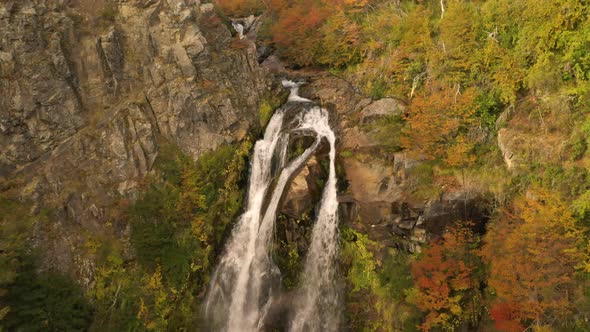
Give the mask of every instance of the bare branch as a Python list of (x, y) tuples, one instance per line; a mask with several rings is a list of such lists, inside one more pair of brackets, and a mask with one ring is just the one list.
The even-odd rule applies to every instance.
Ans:
[(461, 87), (459, 82), (457, 85), (456, 92), (454, 97), (454, 101), (456, 104), (457, 98), (460, 94), (461, 95), (460, 89)]
[(417, 87), (419, 81), (425, 74), (426, 76), (426, 71), (423, 72), (415, 76), (412, 83), (412, 86), (410, 94), (410, 99), (412, 98), (415, 92), (415, 90)]
[(497, 35), (498, 37), (498, 29), (496, 25), (495, 28), (493, 31), (489, 32), (484, 30), (484, 32), (488, 34), (487, 37), (487, 39), (490, 39), (496, 42), (498, 42)]
[(117, 288), (116, 293), (115, 293), (113, 301), (111, 305), (107, 310), (107, 312), (114, 308), (117, 302), (119, 293), (121, 288), (121, 284), (119, 284)]

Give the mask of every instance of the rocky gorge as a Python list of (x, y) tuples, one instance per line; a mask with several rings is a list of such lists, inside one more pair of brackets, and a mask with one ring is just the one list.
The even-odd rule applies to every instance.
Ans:
[[(36, 272), (56, 271), (72, 278), (91, 299), (89, 303), (105, 302), (105, 312), (124, 306), (120, 289), (147, 288), (153, 293), (135, 296), (130, 309), (147, 330), (198, 329), (199, 318), (172, 324), (175, 315), (198, 316), (200, 302), (204, 297), (206, 282), (236, 217), (243, 207), (251, 143), (259, 138), (272, 112), (286, 100), (287, 92), (279, 83), (284, 78), (305, 82), (299, 93), (327, 110), (336, 136), (336, 160), (340, 224), (349, 238), (364, 237), (376, 245), (367, 249), (376, 261), (393, 253), (419, 254), (431, 239), (439, 238), (458, 220), (472, 220), (478, 229), (484, 230), (493, 202), (488, 189), (451, 179), (433, 185), (421, 158), (409, 155), (399, 145), (400, 119), (408, 113), (407, 101), (392, 97), (374, 98), (363, 94), (350, 81), (322, 70), (295, 70), (287, 68), (274, 56), (262, 55), (254, 31), (242, 39), (231, 28), (231, 21), (210, 4), (194, 0), (58, 0), (0, 0), (0, 190), (7, 201), (25, 206), (22, 213), (33, 225), (24, 242), (38, 254)], [(280, 203), (276, 234), (273, 244), (286, 291), (294, 290), (298, 282), (296, 275), (309, 246), (312, 221), (327, 178), (328, 147), (322, 145), (290, 181)], [(182, 245), (189, 234), (200, 241), (196, 246), (205, 254), (173, 266), (170, 272), (160, 272), (160, 266), (144, 267), (136, 235), (140, 233), (131, 214), (140, 215), (138, 225), (151, 217), (140, 210), (148, 192), (161, 184), (164, 192), (168, 183), (181, 184), (171, 190), (177, 202), (195, 202), (196, 208), (175, 203), (161, 208), (190, 212), (191, 220), (176, 220), (175, 233)], [(181, 189), (197, 172), (208, 173), (208, 167), (218, 167), (222, 173), (196, 181), (205, 189), (210, 181), (212, 188), (203, 194)], [(143, 281), (140, 287), (114, 273), (112, 254), (104, 253), (110, 245), (118, 249), (117, 267)], [(508, 168), (512, 169), (519, 152), (507, 151), (511, 141), (499, 133), (498, 138)], [(286, 153), (292, 157), (312, 143), (303, 136), (291, 139)], [(167, 285), (167, 273), (183, 276), (177, 284)], [(363, 322), (371, 320), (377, 309), (367, 309)], [(109, 325), (94, 323), (94, 330), (105, 330)], [(180, 167), (196, 167), (197, 171), (183, 171)], [(228, 153), (222, 151), (229, 146), (238, 147)], [(343, 271), (352, 263), (342, 260)], [(185, 285), (192, 282), (200, 286), (193, 288)], [(216, 211), (210, 206), (225, 204)], [(177, 309), (163, 307), (175, 303)]]

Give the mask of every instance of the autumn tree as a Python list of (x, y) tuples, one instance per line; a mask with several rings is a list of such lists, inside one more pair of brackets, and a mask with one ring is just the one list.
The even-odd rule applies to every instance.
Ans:
[(500, 331), (511, 332), (520, 332), (525, 329), (519, 320), (520, 314), (520, 305), (515, 303), (507, 302), (497, 302), (491, 307), (490, 312), (491, 317), (494, 321), (495, 328)]
[[(474, 111), (473, 105), (476, 94), (474, 88), (461, 91), (452, 87), (446, 87), (441, 89), (435, 89), (430, 94), (417, 96), (410, 105), (409, 112), (406, 118), (407, 124), (402, 133), (401, 143), (414, 157), (434, 160), (448, 157), (448, 148), (457, 145), (456, 139), (461, 130), (465, 129), (470, 122)], [(457, 150), (465, 151), (469, 150), (464, 146), (458, 146)]]
[(360, 47), (361, 39), (359, 26), (351, 19), (346, 14), (343, 10), (339, 10), (337, 13), (331, 16), (321, 30), (323, 35), (321, 51), (318, 57), (318, 62), (335, 67), (343, 67), (350, 64), (357, 63), (362, 59), (362, 53)]
[(481, 27), (478, 26), (479, 19), (477, 14), (477, 10), (474, 4), (470, 2), (449, 0), (445, 13), (445, 17), (440, 21), (440, 42), (436, 53), (432, 52), (431, 61), (438, 63), (433, 64), (436, 68), (436, 76), (444, 76), (445, 81), (454, 84), (464, 84), (468, 82), (477, 63), (476, 53), (478, 49), (478, 44), (481, 34)]
[(272, 42), (281, 49), (281, 54), (287, 57), (292, 61), (300, 65), (308, 65), (313, 64), (317, 56), (321, 42), (322, 35), (319, 30), (334, 10), (320, 1), (312, 0), (299, 0), (288, 4), (278, 1), (272, 2), (272, 8), (274, 20), (270, 30), (272, 35)]
[(408, 300), (413, 303), (422, 311), (426, 313), (426, 317), (420, 328), (424, 331), (428, 331), (434, 328), (441, 328), (445, 330), (452, 330), (465, 320), (475, 324), (479, 318), (479, 304), (477, 299), (480, 298), (478, 289), (480, 282), (477, 271), (481, 268), (481, 262), (473, 250), (477, 246), (478, 240), (471, 230), (472, 223), (466, 223), (450, 229), (441, 239), (435, 241), (425, 250), (423, 254), (412, 266), (412, 275), (415, 281), (415, 286), (409, 294)]
[(434, 42), (432, 38), (432, 31), (429, 19), (431, 12), (428, 8), (420, 5), (407, 14), (401, 12), (396, 5), (391, 3), (380, 10), (368, 14), (367, 22), (362, 27), (363, 49), (367, 54), (364, 62), (360, 65), (358, 70), (359, 78), (370, 94), (377, 98), (386, 95), (392, 95), (400, 97), (411, 97), (426, 80), (428, 56), (434, 48)]
[(503, 211), (495, 222), (491, 223), (486, 236), (482, 254), (490, 269), (488, 284), (496, 295), (491, 312), (497, 328), (506, 331), (512, 331), (516, 326), (532, 324), (538, 326), (552, 322), (562, 322), (566, 324), (576, 310), (576, 301), (580, 299), (575, 275), (577, 267), (583, 259), (581, 251), (583, 237), (576, 225), (568, 206), (555, 193), (542, 189), (529, 190), (526, 196), (516, 199), (511, 208)]
[(264, 2), (260, 0), (215, 0), (215, 4), (225, 15), (239, 17), (247, 16), (253, 14), (257, 14), (261, 12), (265, 9)]

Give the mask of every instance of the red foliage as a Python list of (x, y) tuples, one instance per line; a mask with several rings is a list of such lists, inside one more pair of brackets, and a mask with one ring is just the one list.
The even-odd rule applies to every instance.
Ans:
[(469, 223), (465, 226), (452, 229), (444, 235), (443, 240), (434, 241), (429, 248), (424, 251), (424, 255), (411, 266), (417, 292), (411, 300), (419, 309), (427, 314), (425, 321), (421, 328), (426, 331), (434, 327), (453, 328), (457, 322), (463, 318), (465, 299), (474, 297), (468, 294), (476, 289), (478, 282), (473, 272), (478, 268), (479, 260), (470, 249), (477, 241), (470, 230)]
[[(562, 321), (574, 314), (577, 309), (577, 302), (581, 301), (577, 294), (576, 265), (585, 258), (579, 249), (583, 242), (581, 232), (577, 227), (568, 204), (560, 199), (557, 193), (544, 189), (529, 189), (527, 196), (517, 198), (509, 209), (502, 211), (497, 220), (489, 226), (482, 252), (483, 259), (489, 263), (488, 285), (495, 290), (497, 303), (519, 303), (518, 310), (511, 310), (509, 316), (512, 321), (517, 319), (521, 322), (533, 321), (539, 324), (546, 321)], [(500, 314), (506, 310), (505, 308), (495, 313)]]
[(519, 319), (520, 315), (520, 310), (519, 306), (515, 303), (507, 302), (499, 302), (494, 304), (490, 310), (490, 314), (495, 324), (495, 328), (500, 331), (509, 332), (519, 332), (524, 330), (524, 327), (520, 323)]

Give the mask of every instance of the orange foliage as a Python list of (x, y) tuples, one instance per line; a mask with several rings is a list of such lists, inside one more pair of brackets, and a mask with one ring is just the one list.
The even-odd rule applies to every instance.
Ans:
[(336, 67), (344, 66), (351, 63), (355, 63), (361, 61), (361, 56), (359, 47), (360, 43), (360, 30), (358, 25), (353, 21), (347, 17), (343, 11), (339, 11), (328, 19), (327, 23), (322, 27), (321, 32), (324, 36), (322, 42), (322, 51), (317, 60), (321, 63), (330, 64)]
[[(404, 129), (401, 139), (401, 143), (414, 157), (430, 159), (445, 158), (448, 153), (448, 148), (454, 145), (460, 129), (464, 128), (472, 121), (471, 117), (474, 112), (473, 104), (476, 96), (475, 90), (471, 88), (460, 94), (453, 88), (448, 87), (443, 89), (437, 90), (426, 96), (417, 96), (411, 103), (408, 116), (406, 117), (407, 125)], [(460, 147), (461, 151), (466, 152), (470, 150), (465, 147)]]
[(467, 140), (464, 136), (458, 136), (454, 143), (447, 150), (446, 156), (444, 159), (445, 164), (452, 167), (465, 167), (470, 165), (474, 163), (476, 159), (475, 155), (472, 153), (475, 145)]
[[(286, 7), (284, 4), (280, 4), (279, 10), (276, 11), (276, 22), (271, 28), (271, 32), (273, 36), (273, 42), (283, 49), (285, 54), (299, 64), (305, 65), (312, 64), (318, 48), (321, 35), (318, 30), (331, 13), (332, 9), (328, 8), (318, 1), (308, 0), (302, 0), (294, 3), (290, 6)], [(273, 5), (278, 1), (274, 1)]]
[[(288, 57), (293, 62), (300, 65), (308, 65), (318, 63), (328, 63), (337, 66), (346, 61), (357, 56), (356, 50), (348, 50), (348, 46), (352, 48), (359, 38), (356, 24), (349, 19), (347, 16), (362, 9), (368, 4), (368, 0), (296, 0), (292, 1), (270, 0), (268, 3), (272, 18), (272, 22), (270, 30), (272, 37), (272, 42), (276, 44), (284, 56)], [(330, 20), (332, 24), (324, 30), (322, 29)], [(319, 59), (320, 53), (330, 58)], [(342, 59), (337, 58), (342, 51)], [(332, 62), (333, 57), (337, 59), (336, 63)]]
[(415, 289), (409, 299), (414, 304), (422, 311), (428, 314), (420, 328), (425, 331), (435, 327), (441, 327), (445, 329), (451, 329), (464, 317), (464, 308), (466, 300), (476, 297), (474, 295), (468, 296), (468, 293), (474, 291), (479, 283), (474, 274), (479, 264), (477, 256), (469, 249), (478, 242), (470, 230), (471, 223), (467, 224), (461, 227), (454, 228), (444, 235), (443, 239), (435, 241), (424, 251), (424, 255), (412, 265), (412, 272), (415, 282)]
[(261, 11), (264, 7), (262, 1), (258, 0), (215, 0), (215, 4), (225, 15), (232, 16), (247, 16)]
[[(482, 255), (490, 266), (489, 286), (495, 290), (498, 303), (518, 303), (518, 310), (511, 310), (510, 320), (523, 322), (530, 320), (540, 323), (551, 319), (559, 321), (571, 315), (575, 309), (576, 293), (576, 281), (574, 277), (577, 263), (582, 260), (582, 253), (579, 252), (582, 236), (576, 228), (574, 220), (567, 205), (561, 201), (556, 193), (538, 189), (529, 192), (528, 196), (519, 198), (515, 201), (511, 210), (503, 211), (501, 217), (491, 225), (486, 236)], [(497, 309), (494, 319), (499, 318), (504, 321), (504, 316), (500, 315), (504, 309)]]
[(518, 319), (520, 309), (518, 305), (514, 303), (504, 302), (497, 302), (490, 310), (490, 315), (494, 321), (496, 329), (500, 331), (507, 332), (520, 332), (524, 330), (524, 327), (520, 323)]
[(351, 11), (358, 10), (363, 8), (370, 3), (369, 2), (368, 0), (325, 0), (328, 5), (337, 7), (341, 9), (346, 9), (347, 11)]

